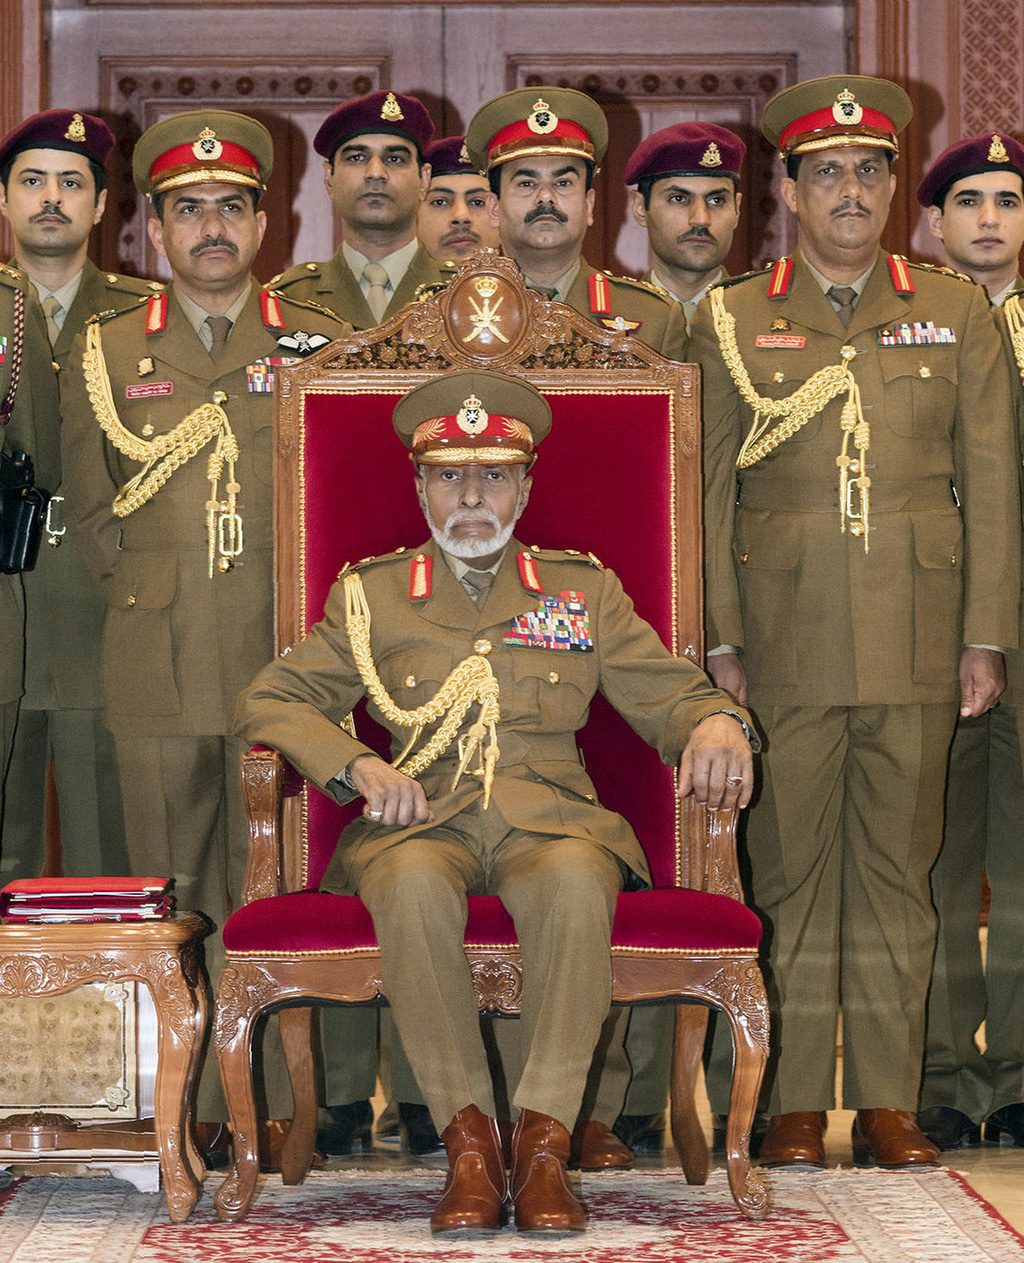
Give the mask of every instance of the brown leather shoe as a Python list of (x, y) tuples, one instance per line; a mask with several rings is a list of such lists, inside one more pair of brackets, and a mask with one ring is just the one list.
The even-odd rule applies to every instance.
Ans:
[(515, 1224), (519, 1231), (559, 1233), (584, 1231), (586, 1224), (586, 1213), (569, 1186), (566, 1172), (570, 1151), (570, 1132), (552, 1117), (528, 1109), (522, 1111), (517, 1122), (512, 1143), (512, 1166), (510, 1184), (515, 1210)]
[(939, 1149), (920, 1131), (913, 1112), (890, 1109), (866, 1109), (857, 1111), (852, 1130), (853, 1162), (858, 1166), (877, 1166), (885, 1168), (931, 1166), (939, 1164)]
[(580, 1120), (576, 1124), (571, 1135), (570, 1166), (587, 1171), (610, 1169), (625, 1169), (631, 1166), (635, 1157), (634, 1151), (625, 1144), (604, 1124), (594, 1120)]
[[(282, 1152), (291, 1124), (291, 1120), (285, 1119), (259, 1120), (258, 1129), (258, 1141), (260, 1161), (260, 1169), (262, 1173), (280, 1173)], [(325, 1164), (324, 1155), (314, 1147), (311, 1162), (311, 1169), (322, 1169)]]
[(825, 1112), (799, 1111), (786, 1113), (772, 1117), (760, 1149), (759, 1161), (762, 1166), (769, 1167), (789, 1166), (823, 1168), (826, 1163), (824, 1144), (824, 1134), (827, 1120)]
[(458, 1112), (441, 1134), (448, 1155), (449, 1169), (443, 1195), (431, 1216), (430, 1224), (433, 1234), (488, 1232), (500, 1229), (506, 1221), (507, 1181), (496, 1120), (485, 1115), (473, 1104)]

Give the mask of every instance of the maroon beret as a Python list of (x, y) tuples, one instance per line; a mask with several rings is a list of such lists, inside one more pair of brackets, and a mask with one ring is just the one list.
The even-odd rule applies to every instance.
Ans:
[(741, 138), (730, 130), (712, 123), (696, 122), (682, 122), (659, 130), (642, 141), (627, 162), (624, 181), (629, 186), (645, 179), (655, 179), (670, 176), (707, 176), (726, 175), (738, 182), (746, 147)]
[(26, 117), (0, 140), (0, 165), (27, 149), (54, 149), (84, 154), (103, 167), (115, 138), (104, 120), (87, 113), (62, 109), (51, 109)]
[(432, 177), (443, 175), (483, 175), (469, 158), (465, 145), (465, 138), (462, 134), (438, 139), (430, 143), (424, 151), (424, 161), (430, 164)]
[(942, 152), (925, 175), (917, 190), (917, 198), (922, 206), (941, 205), (952, 184), (969, 176), (991, 171), (1007, 171), (1016, 173), (1024, 179), (1024, 146), (1009, 136), (988, 132), (959, 141)]
[(331, 160), (340, 145), (355, 136), (363, 134), (393, 134), (412, 141), (421, 155), (433, 136), (434, 126), (425, 107), (417, 98), (388, 91), (379, 91), (362, 97), (350, 99), (337, 106), (322, 124), (313, 141), (314, 150), (327, 160)]

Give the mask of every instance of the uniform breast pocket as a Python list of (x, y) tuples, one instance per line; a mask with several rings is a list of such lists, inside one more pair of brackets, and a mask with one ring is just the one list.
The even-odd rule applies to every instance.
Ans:
[(750, 679), (772, 685), (796, 683), (797, 674), (797, 645), (799, 638), (798, 581), (802, 551), (800, 534), (793, 514), (740, 510), (736, 519), (735, 561), (740, 593), (744, 638), (744, 661)]
[(436, 652), (424, 647), (410, 647), (388, 654), (378, 665), (378, 671), (387, 692), (398, 706), (406, 710), (414, 709), (432, 700), (443, 682), (456, 664), (450, 654)]
[(171, 610), (177, 591), (177, 558), (156, 554), (125, 552), (107, 588), (108, 608), (104, 630), (102, 653), (102, 677), (104, 698), (111, 713), (126, 715), (172, 715), (180, 712), (181, 706), (176, 677), (171, 619)]
[(515, 648), (510, 651), (514, 696), (508, 698), (508, 713), (519, 712), (528, 721), (534, 713), (539, 719), (541, 728), (573, 732), (582, 722), (597, 684), (597, 667), (593, 654), (574, 651)]
[[(755, 392), (763, 398), (774, 400), (787, 399), (798, 391), (822, 364), (805, 361), (802, 355), (797, 359), (787, 360), (774, 369), (770, 378), (762, 375), (762, 379), (753, 383)], [(820, 412), (786, 440), (787, 444), (806, 442), (816, 435), (822, 423)], [(769, 431), (779, 424), (779, 419), (769, 423)]]
[(896, 433), (907, 437), (941, 439), (951, 432), (956, 399), (958, 376), (955, 354), (950, 348), (917, 347), (882, 348), (879, 353), (880, 368), (884, 386), (884, 404), (879, 418), (877, 408), (868, 413), (869, 420), (883, 419), (885, 424)]
[(273, 479), (273, 424), (260, 425), (253, 433), (253, 453), (254, 471), (258, 480), (268, 486), (272, 485)]
[(914, 644), (913, 678), (918, 683), (949, 683), (957, 679), (957, 667), (962, 637), (962, 594), (963, 528), (959, 514), (954, 512), (911, 514), (915, 557), (914, 574)]

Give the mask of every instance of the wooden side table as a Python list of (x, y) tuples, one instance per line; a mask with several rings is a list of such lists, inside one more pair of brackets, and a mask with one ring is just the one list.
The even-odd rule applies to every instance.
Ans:
[[(158, 1022), (158, 1054), (155, 1089), (155, 1138), (169, 1215), (174, 1222), (186, 1220), (197, 1202), (205, 1170), (193, 1142), (189, 1123), (200, 1054), (208, 1021), (208, 1000), (200, 969), (200, 945), (210, 926), (195, 913), (179, 913), (166, 920), (140, 923), (45, 924), (0, 924), (0, 999), (67, 992), (86, 983), (136, 981), (150, 988)], [(76, 1161), (96, 1152), (106, 1158), (113, 1149), (129, 1157), (147, 1151), (152, 1155), (153, 1133), (108, 1124), (82, 1125), (60, 1114), (26, 1113), (0, 1120), (0, 1157), (19, 1162)]]

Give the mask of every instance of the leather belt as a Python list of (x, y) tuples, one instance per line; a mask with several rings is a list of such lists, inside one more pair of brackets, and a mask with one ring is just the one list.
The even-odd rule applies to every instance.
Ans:
[[(838, 512), (839, 504), (838, 482), (831, 484), (747, 477), (740, 481), (738, 503), (743, 509), (785, 512)], [(949, 478), (941, 476), (898, 483), (871, 482), (871, 512), (928, 510), (955, 508), (958, 503)]]

